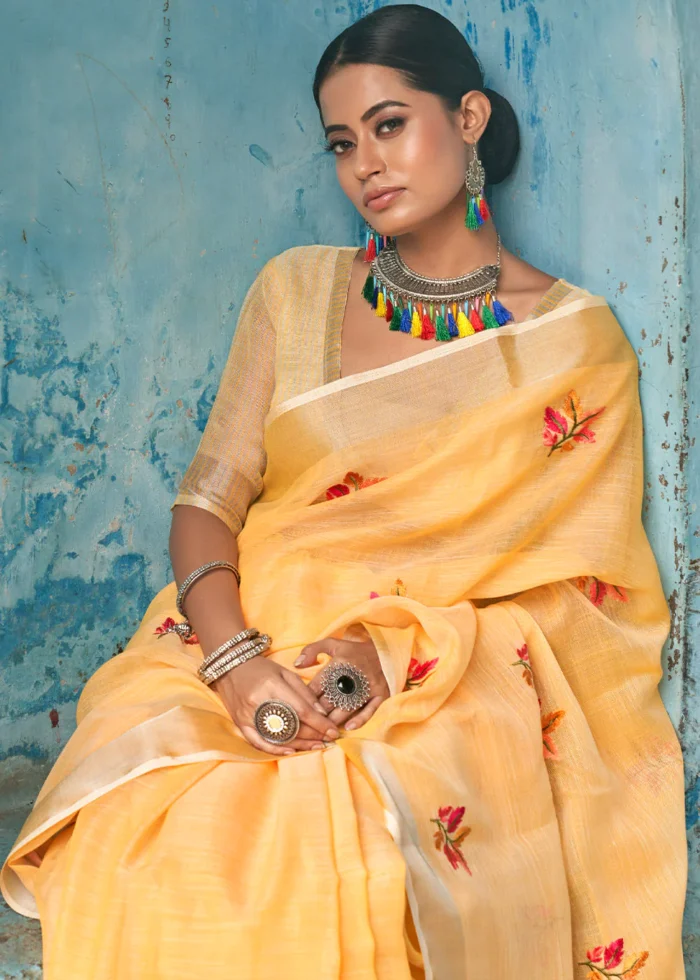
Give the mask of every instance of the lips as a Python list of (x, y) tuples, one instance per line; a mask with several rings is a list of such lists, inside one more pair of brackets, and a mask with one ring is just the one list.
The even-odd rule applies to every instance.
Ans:
[(366, 194), (363, 200), (365, 206), (374, 210), (378, 210), (389, 205), (404, 189), (403, 187), (390, 187), (378, 188)]

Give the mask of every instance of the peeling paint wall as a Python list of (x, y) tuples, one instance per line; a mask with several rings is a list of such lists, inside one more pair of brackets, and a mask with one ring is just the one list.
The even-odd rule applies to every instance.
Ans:
[[(0, 750), (9, 798), (35, 786), (73, 729), (75, 698), (88, 675), (126, 644), (153, 593), (170, 578), (167, 547), (170, 502), (206, 422), (245, 288), (268, 257), (293, 244), (358, 241), (359, 223), (335, 183), (333, 162), (321, 149), (317, 115), (310, 91), (311, 73), (326, 42), (349, 22), (381, 4), (349, 0), (227, 0), (201, 6), (177, 0), (125, 0), (118, 4), (72, 0), (68, 17), (32, 0), (4, 0), (0, 60), (3, 147), (0, 159), (0, 401), (0, 616)], [(687, 923), (689, 971), (700, 977), (699, 927), (700, 853), (698, 707), (695, 683), (700, 526), (695, 511), (698, 483), (693, 373), (700, 363), (689, 315), (692, 284), (698, 281), (697, 258), (686, 247), (699, 208), (690, 174), (698, 159), (698, 137), (683, 116), (698, 118), (700, 90), (696, 57), (700, 28), (689, 4), (665, 0), (619, 0), (614, 5), (570, 0), (436, 0), (427, 4), (451, 17), (479, 53), (490, 84), (510, 98), (523, 124), (523, 154), (516, 174), (494, 197), (505, 243), (535, 264), (607, 296), (639, 354), (646, 451), (645, 519), (673, 613), (673, 629), (665, 654), (664, 698), (684, 737), (688, 767), (691, 886)], [(16, 783), (23, 766), (34, 776)]]

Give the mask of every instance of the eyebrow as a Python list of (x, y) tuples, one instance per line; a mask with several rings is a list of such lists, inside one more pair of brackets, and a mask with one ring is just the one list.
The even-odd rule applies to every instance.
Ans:
[[(361, 119), (362, 123), (366, 122), (383, 109), (390, 106), (409, 107), (408, 104), (394, 100), (386, 100), (377, 103), (371, 107), (362, 115)], [(326, 127), (324, 131), (326, 136), (333, 132), (345, 130), (349, 128), (346, 124), (334, 124)]]

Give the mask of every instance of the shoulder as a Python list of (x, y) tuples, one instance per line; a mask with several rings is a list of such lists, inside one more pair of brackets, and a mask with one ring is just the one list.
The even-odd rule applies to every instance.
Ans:
[(333, 269), (340, 253), (355, 250), (355, 246), (338, 246), (315, 244), (311, 245), (294, 246), (284, 250), (269, 259), (264, 267), (264, 271), (271, 276), (286, 276), (292, 274), (304, 274), (310, 271), (321, 271), (327, 268)]

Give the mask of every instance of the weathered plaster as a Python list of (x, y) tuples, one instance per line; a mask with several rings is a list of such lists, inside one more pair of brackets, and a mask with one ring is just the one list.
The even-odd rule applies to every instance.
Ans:
[[(323, 152), (309, 80), (324, 44), (350, 21), (382, 4), (357, 0), (220, 0), (214, 5), (187, 5), (178, 0), (112, 4), (74, 0), (68, 15), (27, 0), (5, 0), (0, 45), (3, 151), (0, 160), (0, 501), (0, 789), (7, 809), (2, 839), (7, 845), (34, 790), (73, 728), (75, 698), (87, 675), (126, 644), (151, 595), (170, 578), (166, 547), (170, 502), (207, 419), (244, 290), (266, 258), (295, 243), (357, 241), (359, 224), (335, 183), (332, 160)], [(646, 455), (645, 519), (674, 616), (665, 656), (664, 698), (685, 739), (692, 876), (686, 924), (689, 976), (700, 976), (699, 926), (700, 854), (697, 670), (698, 466), (695, 444), (699, 416), (692, 382), (700, 360), (689, 314), (698, 259), (687, 247), (699, 207), (691, 175), (697, 167), (698, 135), (686, 120), (698, 117), (697, 18), (688, 2), (629, 0), (601, 5), (588, 0), (490, 0), (479, 5), (458, 0), (433, 0), (463, 31), (487, 69), (487, 81), (511, 99), (522, 121), (523, 152), (515, 177), (494, 193), (504, 241), (533, 263), (607, 296), (639, 354)], [(0, 961), (6, 977), (35, 976), (36, 936), (12, 922), (14, 953), (2, 940), (8, 918), (0, 920)]]

